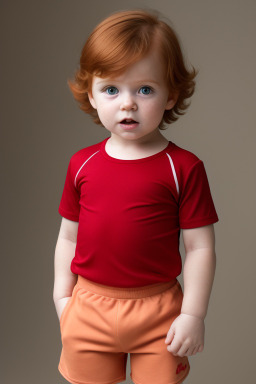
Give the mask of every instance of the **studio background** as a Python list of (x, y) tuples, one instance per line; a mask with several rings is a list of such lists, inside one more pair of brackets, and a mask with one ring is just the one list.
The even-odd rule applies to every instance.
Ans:
[[(255, 70), (256, 2), (248, 0), (203, 0), (113, 1), (25, 0), (21, 2), (1, 1), (1, 146), (2, 258), (2, 289), (3, 305), (1, 315), (3, 335), (1, 345), (1, 381), (5, 384), (53, 384), (68, 383), (57, 370), (61, 349), (59, 324), (52, 297), (54, 277), (54, 253), (61, 220), (58, 209), (70, 157), (81, 148), (97, 143), (109, 135), (107, 130), (94, 124), (89, 116), (82, 112), (73, 98), (67, 84), (67, 79), (72, 77), (78, 65), (81, 49), (90, 32), (104, 18), (115, 11), (140, 7), (157, 9), (171, 21), (180, 38), (187, 62), (199, 69), (195, 94), (185, 115), (163, 132), (166, 138), (191, 151), (204, 161), (214, 202), (220, 221), (215, 224), (217, 264), (214, 285), (206, 318), (205, 351), (190, 357), (191, 370), (185, 384), (250, 383), (254, 377), (255, 337), (255, 198), (256, 194), (255, 165)], [(127, 367), (127, 383), (130, 383), (130, 358)], [(181, 251), (184, 263), (184, 250), (181, 236)], [(178, 279), (184, 286), (181, 274)]]

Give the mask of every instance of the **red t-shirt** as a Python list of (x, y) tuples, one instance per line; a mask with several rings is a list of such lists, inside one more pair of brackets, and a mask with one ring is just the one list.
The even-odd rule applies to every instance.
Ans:
[(97, 283), (118, 287), (138, 287), (168, 281), (181, 274), (182, 262), (179, 250), (180, 229), (193, 228), (208, 225), (219, 221), (214, 205), (206, 173), (203, 162), (193, 153), (178, 146), (170, 140), (167, 147), (158, 153), (145, 158), (130, 160), (116, 159), (107, 154), (104, 146), (109, 137), (100, 142), (82, 149), (75, 153), (70, 159), (59, 209), (60, 215), (70, 220), (79, 222), (75, 255), (71, 263), (71, 271)]

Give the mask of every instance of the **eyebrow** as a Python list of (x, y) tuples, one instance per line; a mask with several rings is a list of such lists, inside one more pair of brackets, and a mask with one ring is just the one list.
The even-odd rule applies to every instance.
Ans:
[[(108, 83), (114, 82), (117, 83), (123, 83), (117, 80), (113, 79), (109, 78), (111, 79), (105, 79), (101, 81), (97, 82), (97, 84)], [(136, 83), (153, 83), (159, 85), (159, 82), (151, 80), (140, 80), (135, 82)]]

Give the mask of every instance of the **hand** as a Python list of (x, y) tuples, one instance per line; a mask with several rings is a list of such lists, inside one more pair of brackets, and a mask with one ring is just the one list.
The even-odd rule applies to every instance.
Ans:
[(68, 302), (71, 297), (65, 297), (55, 301), (55, 305), (57, 313), (59, 320), (60, 321), (61, 316), (64, 309)]
[(180, 314), (173, 322), (166, 336), (165, 344), (171, 344), (167, 346), (167, 350), (173, 354), (174, 356), (178, 356), (182, 357), (187, 356), (194, 355), (199, 352), (202, 352), (204, 347), (204, 336), (205, 330), (204, 319), (190, 315), (184, 314)]

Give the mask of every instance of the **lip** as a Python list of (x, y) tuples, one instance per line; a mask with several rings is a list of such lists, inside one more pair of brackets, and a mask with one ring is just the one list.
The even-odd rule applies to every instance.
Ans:
[(122, 123), (122, 121), (127, 120), (132, 120), (136, 122), (137, 124), (138, 122), (132, 117), (125, 117), (119, 122)]
[[(125, 130), (130, 130), (135, 129), (138, 125), (139, 124), (136, 120), (131, 117), (124, 117), (119, 123), (120, 127)], [(136, 122), (132, 124), (125, 124), (121, 122), (125, 120), (132, 120)]]
[(136, 128), (139, 124), (140, 123), (128, 124), (123, 124), (120, 122), (119, 124), (122, 129), (127, 130), (131, 130)]

